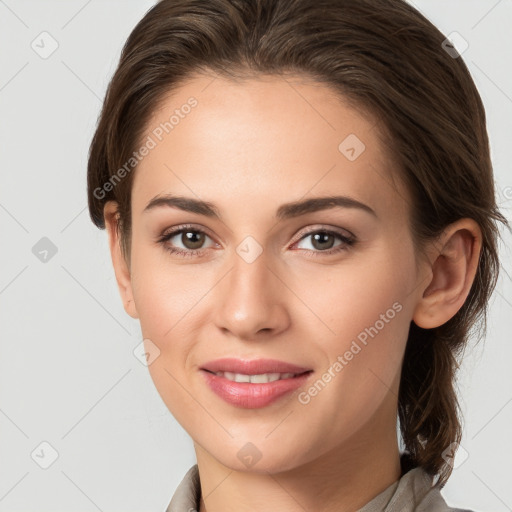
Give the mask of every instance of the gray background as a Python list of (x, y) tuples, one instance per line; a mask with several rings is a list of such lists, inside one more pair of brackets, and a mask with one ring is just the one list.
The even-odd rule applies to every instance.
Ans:
[[(106, 86), (115, 68), (122, 45), (135, 24), (152, 5), (153, 1), (52, 1), (0, 0), (0, 138), (1, 142), (0, 213), (2, 240), (0, 255), (0, 322), (1, 328), (0, 391), (0, 511), (39, 510), (121, 511), (164, 510), (184, 473), (195, 461), (191, 440), (166, 409), (150, 379), (147, 369), (132, 353), (142, 339), (139, 324), (124, 313), (112, 269), (106, 233), (93, 227), (86, 208), (86, 165), (88, 148)], [(458, 379), (466, 425), (461, 449), (455, 460), (456, 467), (443, 493), (449, 505), (501, 512), (512, 510), (512, 442), (509, 435), (512, 422), (512, 347), (510, 339), (512, 305), (510, 255), (510, 235), (505, 233), (502, 251), (507, 273), (503, 273), (492, 301), (486, 342), (469, 348)], [(511, 141), (512, 97), (512, 4), (511, 0), (447, 1), (415, 0), (414, 4), (447, 35), (456, 30), (469, 44), (463, 55), (486, 105), (499, 202), (508, 217), (512, 204)], [(50, 245), (45, 236), (58, 251), (44, 263), (35, 254)], [(31, 46), (34, 40), (39, 52), (50, 51), (53, 39), (59, 46), (53, 54), (44, 59)], [(51, 462), (52, 449), (41, 442), (49, 443), (59, 456), (46, 470), (39, 465)], [(52, 36), (38, 36), (45, 30)]]

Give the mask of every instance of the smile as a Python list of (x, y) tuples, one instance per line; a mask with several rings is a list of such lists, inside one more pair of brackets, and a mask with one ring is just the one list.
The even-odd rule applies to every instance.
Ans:
[(234, 382), (257, 383), (264, 383), (273, 382), (279, 380), (287, 379), (295, 377), (301, 374), (289, 373), (267, 373), (255, 375), (251, 375), (239, 373), (227, 372), (218, 371), (214, 374), (220, 377), (224, 377), (226, 379)]
[(313, 372), (312, 370), (301, 373), (283, 373), (245, 374), (219, 371), (214, 372), (202, 369), (201, 373), (209, 389), (224, 401), (231, 405), (241, 408), (252, 409), (265, 407), (306, 384)]

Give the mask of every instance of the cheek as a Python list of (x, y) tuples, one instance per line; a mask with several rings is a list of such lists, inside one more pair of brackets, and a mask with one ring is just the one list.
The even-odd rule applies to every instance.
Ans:
[(132, 282), (133, 292), (143, 334), (148, 337), (153, 337), (161, 343), (165, 344), (178, 332), (188, 325), (190, 327), (190, 314), (198, 304), (205, 293), (205, 289), (208, 285), (203, 274), (198, 271), (196, 266), (191, 264), (173, 265), (169, 264), (169, 258), (163, 249), (153, 248), (141, 249), (134, 252), (132, 263)]
[(407, 316), (397, 314), (397, 309), (406, 310), (407, 303), (411, 300), (411, 289), (414, 283), (412, 261), (402, 257), (395, 259), (393, 252), (387, 254), (375, 251), (374, 255), (362, 257), (354, 256), (351, 260), (336, 266), (327, 267), (319, 266), (315, 267), (311, 266), (308, 272), (301, 273), (301, 278), (292, 278), (291, 282), (293, 290), (312, 314), (308, 313), (307, 318), (318, 318), (318, 327), (323, 329), (326, 336), (335, 339), (349, 341), (367, 328), (378, 322), (378, 327), (382, 327), (382, 321), (387, 326), (395, 322), (395, 318)]
[[(410, 325), (412, 298), (411, 289), (414, 285), (414, 261), (407, 252), (391, 246), (386, 250), (376, 251), (362, 262), (358, 262), (354, 259), (351, 265), (333, 267), (326, 280), (325, 269), (319, 271), (318, 275), (310, 274), (297, 292), (322, 321), (310, 320), (310, 330), (314, 322), (323, 335), (315, 337), (317, 349), (325, 354), (324, 372), (330, 367), (336, 377), (332, 392), (350, 401), (356, 396), (365, 401), (378, 403), (394, 384), (395, 377), (399, 371)], [(336, 361), (340, 363), (336, 367), (331, 367)]]
[(132, 280), (142, 334), (144, 339), (148, 339), (158, 347), (159, 355), (148, 367), (151, 378), (163, 401), (179, 423), (186, 429), (197, 423), (201, 423), (202, 411), (191, 398), (190, 391), (185, 383), (189, 377), (189, 361), (193, 360), (196, 338), (194, 333), (201, 321), (197, 316), (200, 312), (199, 304), (205, 293), (203, 279), (197, 279), (197, 272), (186, 266), (176, 266), (172, 269), (153, 257), (153, 261), (139, 257), (134, 263)]
[(387, 280), (374, 287), (362, 287), (351, 281), (355, 276), (345, 280), (343, 293), (338, 292), (336, 296), (325, 297), (325, 291), (321, 295), (323, 301), (316, 304), (321, 312), (331, 311), (326, 322), (335, 334), (330, 333), (326, 336), (318, 337), (312, 346), (315, 353), (323, 353), (325, 362), (318, 370), (317, 379), (299, 398), (301, 404), (306, 404), (301, 411), (313, 417), (318, 417), (333, 426), (336, 436), (349, 437), (368, 423), (371, 417), (378, 413), (384, 403), (389, 404), (398, 393), (400, 370), (410, 322), (405, 308), (400, 299), (400, 294), (392, 280)]

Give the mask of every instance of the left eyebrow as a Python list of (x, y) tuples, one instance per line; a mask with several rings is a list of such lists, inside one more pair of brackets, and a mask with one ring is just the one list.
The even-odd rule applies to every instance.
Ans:
[(308, 199), (284, 204), (279, 207), (277, 211), (276, 216), (279, 220), (283, 220), (295, 217), (309, 213), (338, 207), (359, 209), (377, 217), (377, 215), (373, 209), (367, 205), (359, 201), (347, 196), (328, 196)]
[[(377, 215), (373, 209), (367, 205), (359, 201), (347, 196), (329, 196), (306, 199), (283, 204), (276, 210), (276, 217), (279, 221), (300, 216), (305, 214), (337, 207), (359, 209), (377, 217)], [(177, 196), (170, 194), (158, 195), (151, 199), (142, 212), (146, 212), (159, 207), (171, 207), (221, 220), (222, 218), (218, 209), (213, 203), (189, 197)]]

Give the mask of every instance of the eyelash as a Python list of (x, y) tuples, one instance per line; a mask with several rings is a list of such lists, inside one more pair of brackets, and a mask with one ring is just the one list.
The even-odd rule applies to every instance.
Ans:
[[(166, 251), (181, 257), (187, 258), (201, 255), (208, 248), (186, 250), (179, 248), (169, 246), (167, 242), (176, 235), (186, 232), (190, 232), (202, 234), (209, 236), (206, 232), (191, 225), (183, 225), (157, 238), (157, 243), (163, 245)], [(323, 251), (319, 250), (313, 250), (301, 249), (308, 252), (314, 257), (334, 254), (347, 250), (355, 245), (356, 241), (355, 236), (348, 237), (338, 232), (327, 229), (316, 229), (303, 234), (303, 235), (296, 243), (298, 243), (309, 236), (320, 233), (324, 234), (333, 235), (337, 237), (341, 240), (341, 244), (331, 249)]]

